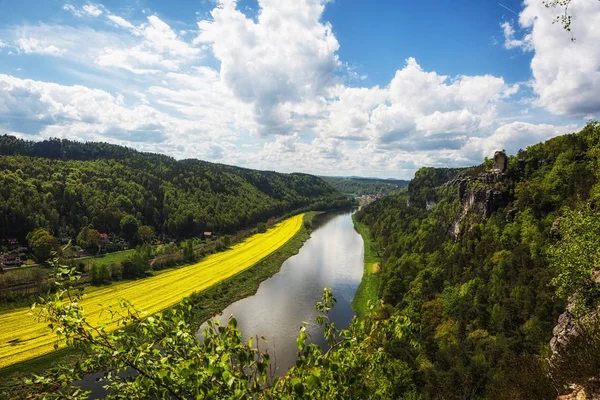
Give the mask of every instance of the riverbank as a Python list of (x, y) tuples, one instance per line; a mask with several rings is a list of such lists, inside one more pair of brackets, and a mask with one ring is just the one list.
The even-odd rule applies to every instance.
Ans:
[(352, 305), (359, 318), (363, 318), (369, 311), (368, 306), (370, 300), (374, 304), (379, 298), (379, 292), (381, 284), (381, 259), (380, 250), (377, 246), (371, 239), (370, 233), (368, 227), (356, 220), (355, 214), (351, 216), (356, 230), (362, 236), (364, 244), (364, 271), (362, 279), (353, 301)]
[[(317, 212), (310, 212), (305, 214), (300, 227), (296, 233), (279, 248), (250, 267), (216, 284), (190, 296), (194, 309), (198, 326), (205, 320), (214, 315), (219, 313), (230, 304), (244, 297), (254, 294), (258, 288), (261, 282), (278, 272), (281, 265), (285, 260), (298, 252), (302, 245), (310, 236), (306, 221), (311, 221)], [(0, 370), (0, 398), (12, 398), (22, 396), (24, 391), (22, 379), (33, 373), (40, 373), (63, 362), (72, 363), (84, 356), (72, 349), (63, 349), (56, 352), (30, 360), (11, 365)]]

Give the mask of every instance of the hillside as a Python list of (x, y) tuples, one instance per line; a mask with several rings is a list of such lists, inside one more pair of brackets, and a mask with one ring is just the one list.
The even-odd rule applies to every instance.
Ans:
[(332, 177), (322, 176), (321, 178), (326, 182), (342, 193), (353, 196), (358, 197), (365, 195), (388, 195), (399, 189), (408, 186), (408, 181), (403, 180), (370, 178), (352, 177)]
[(591, 123), (579, 133), (557, 137), (508, 157), (506, 170), (493, 170), (490, 160), (477, 167), (462, 169), (421, 169), (410, 184), (407, 192), (383, 198), (358, 212), (357, 219), (368, 226), (373, 239), (383, 250), (381, 297), (388, 306), (380, 313), (408, 317), (415, 326), (415, 344), (401, 339), (388, 344), (388, 351), (411, 368), (411, 378), (424, 398), (462, 399), (467, 398), (548, 399), (570, 392), (569, 385), (578, 384), (587, 389), (594, 383), (588, 379), (598, 373), (600, 350), (598, 323), (594, 322), (599, 299), (600, 221), (597, 212), (600, 201), (600, 124)]
[(103, 143), (83, 143), (54, 139), (36, 143), (5, 135), (0, 137), (0, 239), (15, 238), (24, 243), (27, 234), (37, 228), (46, 228), (56, 236), (76, 237), (82, 228), (89, 225), (103, 233), (128, 236), (124, 226), (145, 225), (153, 227), (156, 232), (172, 238), (180, 238), (200, 235), (205, 231), (228, 233), (286, 213), (303, 209), (323, 209), (351, 205), (350, 201), (321, 179), (310, 175), (297, 173), (287, 174), (247, 169), (190, 159), (179, 161), (167, 156), (140, 152), (125, 147)]

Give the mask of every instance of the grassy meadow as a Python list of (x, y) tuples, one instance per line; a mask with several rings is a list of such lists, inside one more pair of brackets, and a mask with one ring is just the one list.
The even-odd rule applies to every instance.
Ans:
[(381, 257), (378, 249), (376, 245), (371, 239), (370, 233), (368, 227), (357, 221), (354, 215), (352, 217), (355, 228), (362, 236), (364, 243), (364, 268), (363, 277), (355, 295), (352, 305), (358, 316), (362, 318), (367, 314), (369, 301), (376, 301), (378, 298), (379, 290), (381, 283)]

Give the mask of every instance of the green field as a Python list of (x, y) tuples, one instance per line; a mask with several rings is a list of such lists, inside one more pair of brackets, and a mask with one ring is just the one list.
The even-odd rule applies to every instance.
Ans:
[(128, 250), (96, 256), (82, 258), (75, 261), (82, 262), (89, 266), (93, 264), (98, 265), (109, 265), (115, 263), (119, 263), (123, 261), (132, 255), (136, 250), (132, 249)]
[(368, 304), (370, 300), (373, 303), (377, 301), (381, 284), (381, 258), (379, 250), (376, 245), (371, 239), (368, 227), (357, 221), (354, 215), (352, 217), (355, 228), (362, 236), (364, 243), (364, 273), (359, 287), (352, 303), (354, 309), (359, 317), (362, 318), (368, 313)]

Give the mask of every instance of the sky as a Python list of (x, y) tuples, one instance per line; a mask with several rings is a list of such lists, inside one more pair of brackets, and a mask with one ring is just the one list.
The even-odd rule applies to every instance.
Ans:
[(325, 175), (410, 179), (421, 166), (450, 167), (477, 165), (501, 148), (512, 154), (542, 140), (581, 129), (591, 119), (600, 118), (600, 1), (572, 0), (569, 8), (575, 40), (553, 20), (560, 10), (546, 8), (541, 0), (458, 0), (239, 0), (107, 0), (100, 2), (72, 0), (0, 1), (0, 133), (37, 141), (52, 137), (84, 141), (103, 141), (173, 156), (178, 159), (193, 158), (251, 168)]

